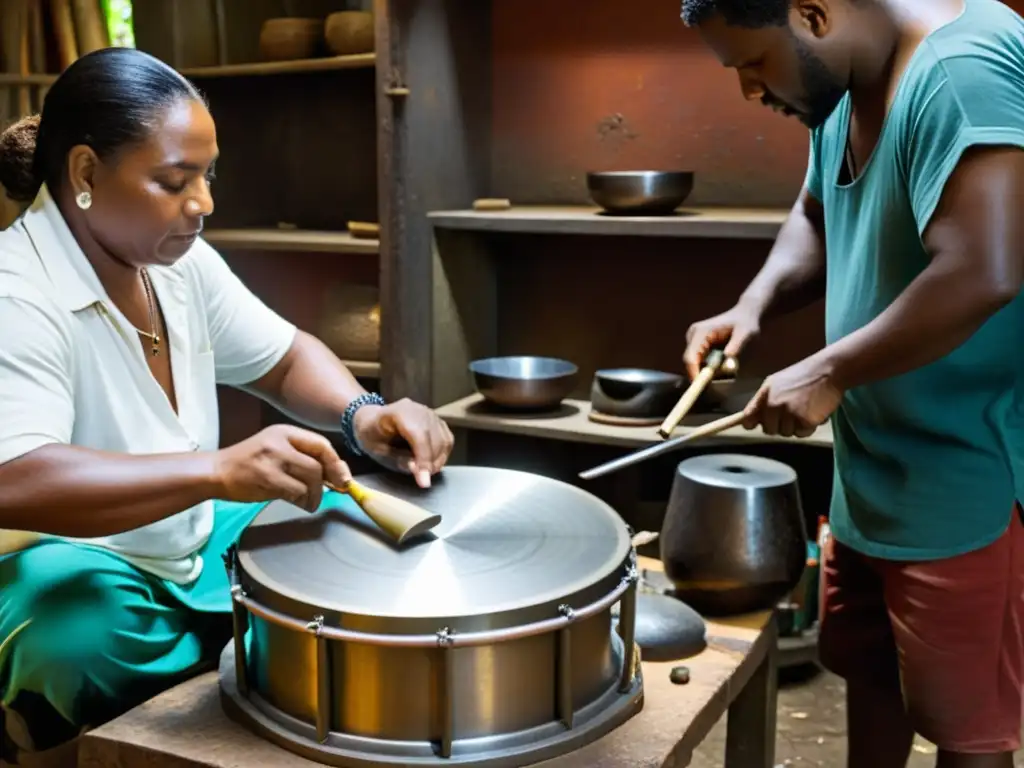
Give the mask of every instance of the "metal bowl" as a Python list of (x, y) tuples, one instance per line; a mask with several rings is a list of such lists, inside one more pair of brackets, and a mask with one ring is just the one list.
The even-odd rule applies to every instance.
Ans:
[(596, 372), (591, 391), (591, 403), (595, 410), (605, 415), (632, 418), (663, 418), (669, 414), (680, 395), (684, 379), (682, 375), (653, 370), (633, 368), (603, 369)]
[(511, 356), (482, 359), (471, 362), (469, 368), (473, 375), (477, 391), (488, 401), (501, 407), (525, 410), (555, 408), (569, 395), (575, 385), (578, 372), (577, 366), (565, 360), (554, 358), (530, 356)]
[(588, 190), (593, 201), (607, 212), (618, 215), (669, 215), (684, 202), (691, 192), (694, 184), (694, 173), (686, 171), (623, 171), (619, 172), (592, 172), (587, 174)]

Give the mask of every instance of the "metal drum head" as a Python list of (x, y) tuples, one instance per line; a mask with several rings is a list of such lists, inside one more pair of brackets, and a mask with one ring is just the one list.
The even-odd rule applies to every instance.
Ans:
[(343, 506), (312, 515), (283, 501), (270, 504), (240, 537), (237, 561), (249, 584), (299, 605), (280, 608), (317, 609), (334, 617), (332, 623), (369, 628), (375, 618), (387, 622), (390, 631), (421, 631), (425, 619), (435, 628), (439, 619), (453, 620), (462, 630), (521, 621), (533, 608), (550, 615), (549, 605), (607, 588), (610, 579), (618, 580), (631, 549), (628, 529), (612, 508), (587, 492), (561, 482), (528, 473), (482, 467), (448, 466), (428, 490), (419, 489), (410, 478), (390, 473), (359, 477), (364, 486), (393, 494), (442, 515), (442, 522), (430, 532), (396, 546), (345, 496)]

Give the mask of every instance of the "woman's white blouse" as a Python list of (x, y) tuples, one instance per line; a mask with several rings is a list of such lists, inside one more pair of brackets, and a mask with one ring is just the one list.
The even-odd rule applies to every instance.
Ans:
[[(200, 239), (174, 266), (148, 268), (167, 326), (178, 413), (150, 372), (141, 341), (133, 327), (110, 300), (45, 186), (26, 213), (0, 236), (0, 465), (45, 445), (61, 443), (120, 453), (142, 454), (216, 450), (220, 439), (216, 384), (241, 386), (264, 376), (284, 357), (297, 331), (249, 291), (212, 247)], [(113, 550), (149, 573), (184, 584), (196, 579), (204, 565), (197, 553), (209, 537), (213, 526), (213, 503), (208, 501), (151, 525), (86, 543)]]

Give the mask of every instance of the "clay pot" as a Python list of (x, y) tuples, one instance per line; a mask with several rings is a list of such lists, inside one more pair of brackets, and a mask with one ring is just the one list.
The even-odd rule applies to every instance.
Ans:
[(380, 339), (380, 319), (379, 290), (376, 286), (355, 284), (328, 285), (325, 291), (317, 336), (337, 355), (344, 360), (379, 361)]
[(306, 18), (276, 18), (265, 21), (261, 28), (259, 46), (262, 58), (269, 61), (283, 61), (312, 58), (320, 54), (324, 31), (324, 21), (320, 19)]
[(350, 55), (370, 53), (375, 50), (374, 18), (372, 12), (364, 11), (343, 11), (330, 14), (326, 19), (325, 28), (325, 41), (328, 49), (335, 55)]

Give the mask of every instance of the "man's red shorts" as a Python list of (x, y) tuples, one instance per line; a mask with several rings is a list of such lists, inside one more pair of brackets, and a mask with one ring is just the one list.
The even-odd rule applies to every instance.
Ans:
[(1022, 709), (1022, 672), (1024, 668), (1024, 530), (1019, 505), (1005, 534), (990, 546), (966, 554), (932, 562), (896, 562), (863, 556), (831, 538), (825, 549), (823, 565), (823, 603), (819, 649), (823, 665), (843, 678), (863, 680), (901, 692), (916, 732), (943, 750), (970, 755), (1019, 750), (1021, 743)]

